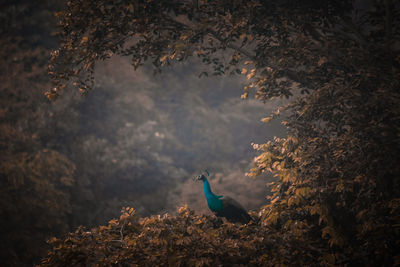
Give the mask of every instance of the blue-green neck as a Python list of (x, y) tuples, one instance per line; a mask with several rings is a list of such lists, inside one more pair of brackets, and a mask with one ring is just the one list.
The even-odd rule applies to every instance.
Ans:
[(216, 196), (211, 190), (210, 184), (209, 183), (207, 179), (204, 179), (203, 181), (205, 197), (206, 197), (209, 208), (213, 211), (219, 211), (223, 208), (223, 204), (221, 200), (220, 199), (219, 200), (220, 196)]
[(210, 184), (208, 180), (206, 179), (204, 179), (203, 183), (204, 187), (204, 191), (206, 198), (211, 197), (215, 197), (215, 195), (211, 190)]

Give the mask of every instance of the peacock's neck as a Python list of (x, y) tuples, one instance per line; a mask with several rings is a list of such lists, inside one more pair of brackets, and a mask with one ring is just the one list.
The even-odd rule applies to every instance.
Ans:
[(210, 184), (206, 178), (204, 181), (204, 192), (207, 199), (210, 197), (215, 197), (215, 195), (211, 190)]
[(207, 201), (209, 208), (213, 211), (217, 211), (222, 209), (222, 202), (211, 190), (210, 184), (209, 183), (207, 179), (205, 179), (204, 182), (204, 191)]

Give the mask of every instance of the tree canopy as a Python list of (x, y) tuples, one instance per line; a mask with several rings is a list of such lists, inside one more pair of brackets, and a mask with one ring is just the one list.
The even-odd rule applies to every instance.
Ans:
[[(156, 74), (164, 67), (194, 56), (211, 67), (200, 75), (245, 74), (250, 82), (244, 89), (243, 99), (254, 92), (255, 98), (265, 101), (278, 97), (289, 97), (292, 101), (261, 121), (267, 122), (285, 113), (283, 124), (287, 127), (288, 137), (271, 140), (264, 144), (253, 144), (260, 153), (248, 175), (256, 176), (266, 172), (273, 172), (278, 180), (272, 185), (274, 194), (266, 205), (260, 209), (259, 233), (268, 227), (275, 230), (280, 238), (290, 236), (318, 252), (324, 260), (329, 259), (330, 264), (391, 265), (400, 264), (400, 256), (395, 248), (399, 246), (400, 198), (400, 172), (398, 152), (400, 147), (400, 93), (400, 5), (394, 1), (291, 1), (181, 1), (138, 0), (134, 1), (68, 0), (66, 10), (58, 13), (61, 45), (52, 55), (49, 70), (55, 86), (46, 93), (49, 98), (58, 97), (71, 83), (84, 95), (93, 87), (95, 62), (110, 58), (113, 54), (130, 57), (133, 67), (138, 68), (147, 61), (152, 61)], [(310, 257), (310, 264), (317, 264), (320, 257)], [(275, 244), (284, 250), (289, 244), (279, 243)]]

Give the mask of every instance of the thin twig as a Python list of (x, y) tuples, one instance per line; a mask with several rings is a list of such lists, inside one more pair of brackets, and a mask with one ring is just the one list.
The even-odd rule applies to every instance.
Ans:
[(119, 239), (123, 242), (124, 237), (123, 232), (124, 227), (126, 223), (126, 222), (125, 220), (121, 227), (120, 232), (121, 239)]

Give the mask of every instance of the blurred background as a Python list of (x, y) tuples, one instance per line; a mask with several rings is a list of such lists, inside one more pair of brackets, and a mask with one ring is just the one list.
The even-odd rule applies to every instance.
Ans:
[(47, 63), (51, 50), (57, 48), (57, 40), (54, 36), (58, 25), (53, 13), (63, 8), (63, 1), (46, 1), (11, 0), (0, 2), (0, 176), (0, 252), (2, 266), (32, 266), (46, 251), (46, 238), (61, 236), (81, 225), (89, 227), (100, 225), (119, 215), (122, 207), (134, 207), (140, 216), (175, 212), (177, 207), (186, 204), (200, 214), (209, 213), (200, 183), (195, 182), (191, 179), (206, 169), (211, 173), (210, 182), (215, 193), (234, 197), (248, 209), (256, 209), (263, 204), (268, 193), (266, 184), (271, 178), (266, 176), (253, 179), (245, 176), (256, 154), (250, 143), (263, 143), (274, 136), (284, 136), (284, 128), (276, 121), (265, 125), (259, 121), (279, 105), (279, 101), (264, 104), (253, 99), (241, 100), (244, 76), (198, 77), (205, 68), (196, 59), (164, 69), (163, 73), (154, 75), (150, 64), (134, 72), (128, 59), (115, 57), (106, 62), (100, 62), (96, 68), (96, 87), (85, 97), (66, 89), (63, 96), (51, 103), (43, 93), (52, 85), (47, 76)]

